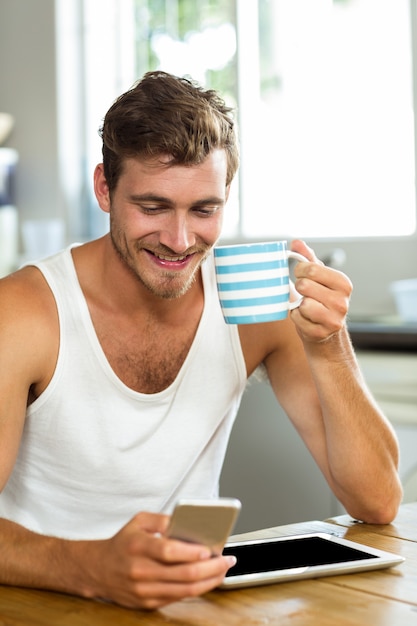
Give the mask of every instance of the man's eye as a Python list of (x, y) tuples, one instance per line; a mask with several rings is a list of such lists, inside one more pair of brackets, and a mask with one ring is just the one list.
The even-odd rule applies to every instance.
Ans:
[(219, 207), (195, 207), (195, 212), (208, 217), (214, 215), (219, 209)]
[(142, 211), (149, 214), (164, 210), (165, 207), (161, 206), (149, 205), (141, 205), (140, 207)]

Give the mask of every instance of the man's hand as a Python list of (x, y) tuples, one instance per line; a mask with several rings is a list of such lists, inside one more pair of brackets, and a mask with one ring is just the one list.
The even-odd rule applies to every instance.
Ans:
[(170, 539), (164, 536), (169, 520), (169, 516), (141, 512), (113, 537), (105, 541), (86, 542), (79, 548), (88, 552), (81, 558), (86, 569), (81, 593), (85, 596), (105, 599), (132, 608), (155, 609), (190, 596), (198, 596), (211, 590), (221, 583), (227, 571), (235, 562), (234, 557), (212, 557), (209, 549), (204, 546)]
[(300, 306), (291, 311), (291, 316), (302, 339), (307, 342), (322, 342), (327, 340), (344, 327), (352, 289), (352, 285), (348, 277), (340, 271), (327, 267), (317, 258), (313, 250), (302, 241), (296, 240), (292, 242), (291, 249), (305, 256), (310, 262), (298, 262), (295, 268), (295, 288), (304, 297)]

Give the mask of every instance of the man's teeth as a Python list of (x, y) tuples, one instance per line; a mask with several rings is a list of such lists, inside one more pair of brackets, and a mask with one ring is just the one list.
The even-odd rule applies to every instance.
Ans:
[(180, 256), (175, 256), (177, 257), (171, 256), (167, 256), (158, 254), (157, 257), (162, 260), (175, 262), (176, 261), (181, 261), (185, 259), (186, 257), (186, 255)]

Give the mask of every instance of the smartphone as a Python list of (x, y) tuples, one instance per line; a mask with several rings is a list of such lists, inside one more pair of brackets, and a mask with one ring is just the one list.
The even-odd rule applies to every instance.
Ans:
[(209, 547), (214, 555), (221, 554), (224, 546), (231, 533), (241, 508), (241, 502), (235, 498), (220, 498), (211, 500), (203, 499), (180, 499), (173, 512), (167, 532), (167, 536), (184, 541), (202, 544)]

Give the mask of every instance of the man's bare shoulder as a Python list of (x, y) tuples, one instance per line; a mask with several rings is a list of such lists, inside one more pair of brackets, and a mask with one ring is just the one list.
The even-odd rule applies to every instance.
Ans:
[(27, 266), (5, 277), (0, 280), (0, 321), (11, 316), (18, 324), (20, 319), (26, 322), (36, 317), (39, 323), (39, 317), (57, 314), (52, 293), (48, 285), (41, 272), (35, 267), (31, 266)]
[(46, 385), (49, 380), (55, 366), (59, 345), (59, 327), (58, 316), (54, 298), (47, 283), (39, 270), (34, 267), (26, 267), (5, 277), (0, 280), (0, 363), (2, 372), (8, 372), (7, 376), (21, 379), (22, 383), (29, 385)]

